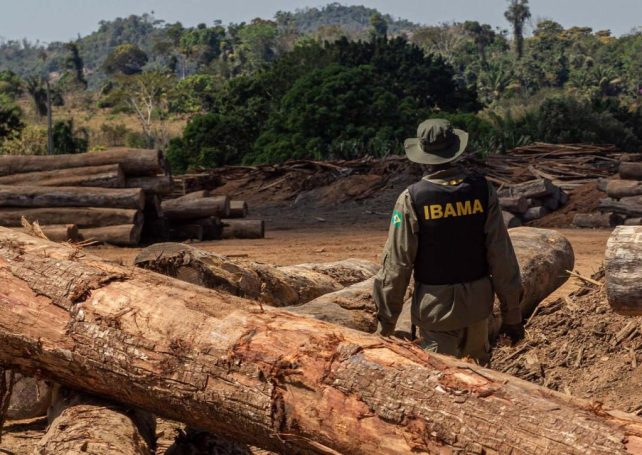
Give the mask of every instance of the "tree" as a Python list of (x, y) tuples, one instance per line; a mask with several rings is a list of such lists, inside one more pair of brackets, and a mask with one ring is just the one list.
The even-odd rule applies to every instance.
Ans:
[(119, 46), (118, 46), (108, 55), (103, 64), (103, 68), (106, 73), (112, 75), (118, 74), (127, 75), (132, 75), (141, 73), (144, 65), (148, 62), (148, 57), (146, 53), (137, 46), (133, 44), (124, 44)]
[(505, 18), (509, 21), (513, 29), (514, 44), (517, 60), (521, 59), (523, 54), (524, 40), (524, 24), (531, 16), (528, 0), (509, 0), (509, 4), (508, 8), (504, 14)]
[(78, 130), (74, 129), (73, 119), (56, 121), (53, 127), (54, 154), (82, 153), (86, 152), (88, 147), (88, 133), (86, 129), (82, 128)]
[(489, 24), (485, 24), (481, 25), (478, 21), (466, 21), (463, 25), (465, 31), (473, 40), (475, 44), (483, 67), (487, 67), (486, 47), (493, 42), (495, 34)]
[(76, 43), (70, 42), (65, 44), (65, 48), (70, 52), (65, 61), (66, 68), (74, 72), (75, 80), (76, 82), (85, 88), (87, 88), (87, 82), (84, 76), (84, 63), (82, 58), (80, 55), (79, 49)]
[(387, 37), (388, 27), (387, 23), (385, 19), (381, 13), (377, 12), (370, 17), (370, 23), (372, 27), (371, 34), (371, 39), (384, 39)]
[(10, 70), (2, 70), (0, 73), (0, 95), (6, 95), (13, 100), (22, 95), (23, 91), (23, 82), (17, 74)]
[(24, 124), (21, 119), (22, 113), (20, 109), (7, 94), (0, 94), (0, 144), (6, 139), (19, 132), (24, 128)]

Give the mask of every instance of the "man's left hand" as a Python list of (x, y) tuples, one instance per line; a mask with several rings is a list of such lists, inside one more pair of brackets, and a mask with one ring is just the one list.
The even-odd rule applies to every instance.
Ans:
[(525, 335), (524, 324), (521, 322), (517, 324), (502, 324), (499, 333), (500, 335), (503, 334), (509, 337), (514, 345), (519, 341), (524, 338)]

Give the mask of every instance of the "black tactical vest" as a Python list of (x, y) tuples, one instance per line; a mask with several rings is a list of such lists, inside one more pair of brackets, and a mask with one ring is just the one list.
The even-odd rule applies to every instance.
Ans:
[(477, 175), (471, 175), (451, 185), (441, 185), (422, 180), (409, 187), (412, 203), (419, 221), (419, 243), (414, 272), (415, 280), (421, 283), (434, 285), (453, 284), (474, 281), (488, 275), (489, 271), (486, 255), (485, 239), (486, 235), (484, 231), (488, 207), (488, 187), (485, 177)]

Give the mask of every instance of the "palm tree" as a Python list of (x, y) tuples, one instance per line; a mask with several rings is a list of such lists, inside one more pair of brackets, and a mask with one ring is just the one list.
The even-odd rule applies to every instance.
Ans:
[(523, 34), (524, 25), (527, 19), (531, 17), (530, 9), (528, 4), (528, 0), (509, 0), (509, 4), (508, 8), (504, 14), (505, 18), (511, 23), (513, 29), (514, 41), (517, 59), (522, 59), (524, 39)]

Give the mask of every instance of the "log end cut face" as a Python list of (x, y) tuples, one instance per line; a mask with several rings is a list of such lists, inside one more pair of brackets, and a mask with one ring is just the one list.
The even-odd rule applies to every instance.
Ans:
[(607, 299), (613, 310), (620, 314), (638, 316), (642, 315), (642, 226), (620, 226), (613, 231), (607, 243), (605, 259), (606, 289)]

